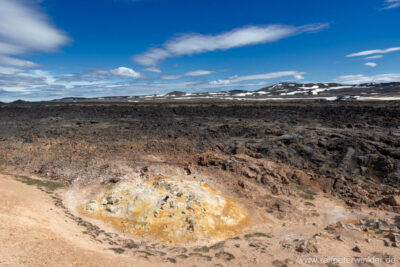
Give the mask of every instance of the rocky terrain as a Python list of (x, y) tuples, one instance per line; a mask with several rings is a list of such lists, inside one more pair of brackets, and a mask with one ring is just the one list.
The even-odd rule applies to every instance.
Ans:
[[(263, 266), (267, 263), (274, 266), (308, 266), (313, 257), (320, 260), (315, 264), (323, 266), (346, 265), (338, 260), (345, 258), (360, 259), (375, 258), (376, 262), (351, 262), (355, 266), (381, 266), (399, 259), (400, 201), (400, 109), (398, 101), (291, 101), (273, 102), (187, 101), (175, 99), (167, 102), (161, 101), (131, 103), (121, 102), (88, 103), (56, 102), (30, 103), (22, 101), (0, 105), (0, 162), (3, 174), (44, 191), (31, 194), (43, 194), (51, 200), (59, 220), (64, 216), (71, 226), (71, 234), (81, 227), (82, 237), (72, 246), (92, 246), (94, 254), (123, 259), (122, 265), (130, 261), (151, 265), (160, 264), (210, 266)], [(141, 235), (126, 233), (107, 220), (98, 220), (89, 214), (80, 213), (78, 207), (84, 203), (87, 210), (96, 210), (105, 198), (104, 211), (111, 213), (120, 207), (127, 211), (130, 203), (112, 206), (101, 192), (107, 192), (109, 187), (118, 188), (139, 181), (150, 182), (154, 177), (166, 177), (210, 186), (216, 195), (225, 196), (250, 219), (247, 225), (227, 236), (188, 239), (183, 243), (173, 239), (161, 240), (150, 234)], [(164, 199), (166, 203), (177, 202), (182, 196), (169, 189), (169, 196), (157, 197), (157, 203)], [(4, 240), (12, 228), (11, 224), (0, 224), (0, 238)], [(194, 224), (186, 221), (186, 232), (194, 231)], [(6, 207), (0, 215), (8, 219)], [(10, 246), (0, 250), (0, 255), (5, 254)], [(1, 264), (16, 264), (6, 259)], [(21, 265), (25, 257), (16, 255), (20, 260)], [(173, 209), (172, 218), (178, 209)], [(202, 198), (194, 194), (195, 199)]]

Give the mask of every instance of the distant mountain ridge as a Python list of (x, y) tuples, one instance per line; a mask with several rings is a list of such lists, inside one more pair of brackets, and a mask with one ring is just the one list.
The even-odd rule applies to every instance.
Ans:
[(284, 82), (265, 87), (257, 90), (251, 91), (237, 89), (233, 90), (213, 92), (208, 92), (190, 93), (179, 91), (174, 91), (164, 95), (140, 96), (134, 97), (139, 99), (145, 97), (145, 98), (164, 99), (200, 99), (204, 98), (217, 99), (255, 99), (276, 99), (321, 98), (348, 97), (349, 98), (372, 97), (385, 96), (400, 97), (400, 82), (382, 83), (368, 83), (351, 85), (335, 83), (298, 83)]
[[(107, 96), (90, 98), (80, 97), (68, 97), (52, 101), (55, 102), (85, 102), (89, 101), (106, 102), (118, 101), (135, 102), (140, 102), (152, 100), (188, 100), (195, 99), (245, 100), (306, 100), (311, 99), (334, 100), (354, 99), (363, 100), (400, 100), (400, 82), (380, 83), (369, 83), (349, 85), (350, 84), (328, 83), (305, 83), (283, 82), (252, 91), (238, 89), (223, 91), (193, 92), (173, 91), (166, 94), (158, 94), (135, 96)], [(17, 104), (21, 104), (25, 101), (20, 100), (13, 103)]]

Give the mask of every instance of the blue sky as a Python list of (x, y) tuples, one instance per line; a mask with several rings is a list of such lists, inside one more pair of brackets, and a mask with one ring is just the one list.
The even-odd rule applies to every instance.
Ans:
[(0, 101), (12, 101), (17, 99), (40, 100), (74, 96), (95, 97), (93, 96), (159, 94), (175, 90), (192, 92), (237, 89), (257, 89), (282, 81), (359, 83), (400, 81), (400, 0), (261, 0), (83, 0), (0, 0)]

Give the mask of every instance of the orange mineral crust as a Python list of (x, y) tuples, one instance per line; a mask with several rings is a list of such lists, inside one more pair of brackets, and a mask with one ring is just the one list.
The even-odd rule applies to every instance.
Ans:
[(190, 180), (181, 180), (158, 176), (146, 182), (125, 181), (114, 185), (108, 185), (96, 198), (78, 206), (78, 211), (82, 214), (111, 224), (116, 228), (125, 233), (129, 233), (136, 236), (150, 235), (167, 242), (180, 243), (195, 241), (205, 238), (226, 238), (241, 233), (242, 229), (247, 225), (249, 220), (245, 212), (238, 207), (232, 200), (219, 193), (214, 189), (201, 182)]

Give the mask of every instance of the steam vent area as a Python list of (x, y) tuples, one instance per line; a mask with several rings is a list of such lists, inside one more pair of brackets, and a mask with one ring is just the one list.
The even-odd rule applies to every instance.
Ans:
[(0, 266), (143, 266), (226, 267), (235, 266), (276, 267), (319, 266), (362, 267), (399, 266), (400, 253), (400, 104), (395, 101), (368, 102), (347, 100), (331, 102), (313, 100), (305, 101), (258, 102), (178, 100), (174, 101), (120, 102), (105, 99), (101, 102), (66, 102), (60, 101), (39, 103), (19, 102), (0, 105)]
[(247, 224), (249, 220), (245, 212), (232, 201), (204, 183), (192, 180), (181, 180), (164, 177), (155, 177), (145, 182), (126, 181), (106, 186), (97, 197), (77, 207), (81, 214), (109, 223), (122, 232), (137, 236), (150, 235), (159, 240), (176, 243), (180, 243), (202, 239), (216, 239), (227, 238), (240, 233)]

